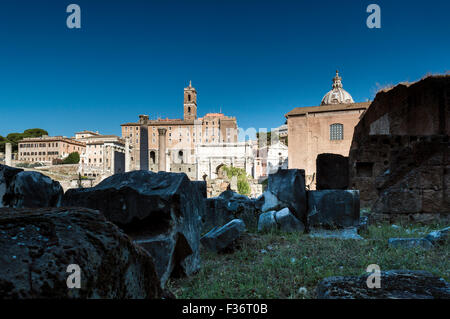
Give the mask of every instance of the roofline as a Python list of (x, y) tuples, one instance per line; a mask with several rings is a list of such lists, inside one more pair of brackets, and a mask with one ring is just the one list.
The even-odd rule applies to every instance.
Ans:
[[(303, 116), (309, 113), (318, 113), (335, 112), (352, 110), (367, 109), (372, 102), (357, 102), (359, 103), (343, 104), (337, 104), (325, 105), (305, 107), (296, 107), (291, 111), (285, 114), (286, 119), (293, 116)], [(302, 112), (301, 109), (305, 109)], [(295, 110), (299, 110), (296, 113)]]

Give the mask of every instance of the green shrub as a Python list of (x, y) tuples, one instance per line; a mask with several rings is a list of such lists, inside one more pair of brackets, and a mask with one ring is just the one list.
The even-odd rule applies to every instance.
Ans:
[(251, 191), (250, 185), (248, 181), (248, 177), (245, 170), (241, 168), (225, 166), (222, 166), (222, 170), (226, 173), (228, 178), (230, 179), (234, 176), (238, 177), (237, 178), (237, 181), (238, 193), (244, 195), (249, 195)]
[(62, 164), (78, 164), (80, 160), (80, 157), (78, 152), (71, 152), (64, 160), (63, 158)]

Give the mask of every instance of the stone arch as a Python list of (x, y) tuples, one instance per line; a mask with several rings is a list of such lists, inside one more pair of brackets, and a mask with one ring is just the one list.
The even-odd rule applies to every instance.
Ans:
[(223, 170), (222, 168), (227, 164), (222, 163), (220, 164), (216, 167), (215, 172), (218, 178), (222, 178), (224, 177)]

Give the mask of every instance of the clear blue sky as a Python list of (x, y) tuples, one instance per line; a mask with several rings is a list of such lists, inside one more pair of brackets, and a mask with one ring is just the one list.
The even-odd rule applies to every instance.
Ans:
[[(237, 116), (239, 127), (271, 128), (284, 124), (284, 115), (294, 107), (318, 105), (324, 95), (331, 87), (331, 80), (336, 69), (340, 69), (344, 86), (358, 103), (372, 98), (378, 86), (416, 80), (428, 72), (441, 73), (450, 70), (450, 1), (377, 0), (253, 1), (208, 1), (65, 0), (1, 0), (0, 8), (0, 135), (37, 127), (47, 129), (51, 135), (73, 136), (74, 132), (85, 129), (96, 130), (106, 134), (120, 134), (120, 123), (137, 120), (138, 114), (175, 118), (182, 117), (183, 89), (190, 79), (197, 89), (199, 115), (221, 110), (228, 115)], [(82, 27), (79, 31), (66, 28), (66, 8), (71, 2), (81, 6)], [(377, 30), (366, 28), (366, 8), (371, 2), (381, 5), (382, 28)]]

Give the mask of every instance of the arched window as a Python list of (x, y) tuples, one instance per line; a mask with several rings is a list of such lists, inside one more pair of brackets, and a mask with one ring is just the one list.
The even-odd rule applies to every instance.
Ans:
[(191, 96), (192, 95), (188, 94), (188, 101), (191, 101)]
[(190, 115), (191, 111), (191, 107), (188, 107), (188, 112)]
[(151, 164), (155, 164), (156, 160), (156, 155), (154, 151), (152, 151), (151, 150), (150, 155)]
[(343, 124), (336, 123), (331, 125), (330, 126), (330, 140), (343, 140)]

